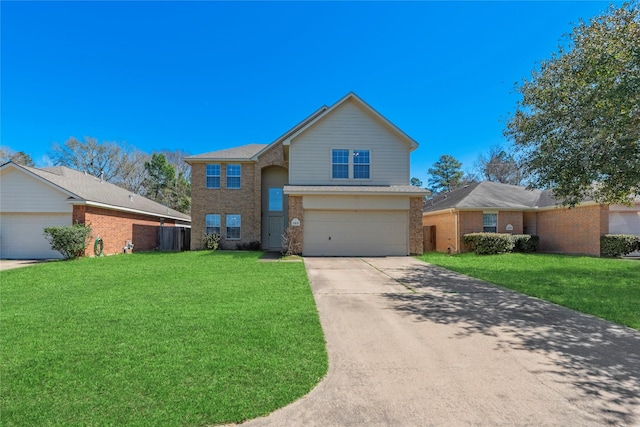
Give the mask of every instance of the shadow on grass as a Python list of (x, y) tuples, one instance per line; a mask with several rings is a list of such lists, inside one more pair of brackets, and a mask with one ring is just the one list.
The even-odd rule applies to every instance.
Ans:
[(417, 290), (414, 294), (385, 294), (396, 309), (412, 316), (418, 321), (459, 325), (459, 339), (479, 333), (497, 338), (497, 347), (546, 353), (554, 363), (541, 367), (539, 373), (555, 375), (561, 383), (569, 384), (578, 389), (583, 399), (611, 425), (635, 425), (640, 422), (636, 415), (640, 407), (640, 332), (586, 315), (505, 289), (434, 266), (424, 264), (393, 276), (397, 279)]

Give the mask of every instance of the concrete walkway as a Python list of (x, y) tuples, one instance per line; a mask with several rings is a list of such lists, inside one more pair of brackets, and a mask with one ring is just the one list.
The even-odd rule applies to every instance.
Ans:
[(305, 262), (327, 342), (330, 366), (328, 376), (304, 398), (266, 417), (246, 422), (243, 426), (444, 426), (466, 425), (483, 426), (573, 426), (640, 425), (640, 332), (604, 321), (431, 266), (409, 257), (387, 258), (306, 258)]

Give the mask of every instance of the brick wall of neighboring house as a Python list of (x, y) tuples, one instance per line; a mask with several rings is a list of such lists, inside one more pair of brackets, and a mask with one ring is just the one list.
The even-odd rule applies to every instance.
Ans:
[[(523, 233), (523, 211), (498, 211), (498, 233), (521, 234)], [(511, 230), (507, 230), (507, 225), (510, 225), (514, 228)]]
[(298, 229), (296, 230), (292, 230), (295, 237), (294, 238), (298, 240), (298, 244), (301, 251), (302, 250), (303, 244), (304, 215), (303, 202), (303, 196), (288, 196), (288, 203), (289, 215), (290, 221), (296, 218), (300, 220), (300, 227), (290, 227), (293, 229)]
[(483, 211), (460, 211), (459, 214), (459, 248), (460, 248), (459, 252), (465, 252), (471, 250), (463, 243), (462, 238), (465, 234), (472, 233), (483, 232)]
[[(92, 237), (85, 254), (89, 256), (94, 256), (94, 242), (99, 236), (103, 241), (103, 255), (121, 254), (128, 239), (134, 244), (134, 251), (146, 251), (155, 249), (158, 245), (157, 234), (157, 228), (160, 224), (160, 218), (151, 216), (83, 205), (75, 205), (73, 209), (72, 221), (91, 225)], [(163, 222), (165, 226), (174, 226), (174, 220), (167, 219)]]
[(446, 212), (432, 215), (426, 215), (422, 217), (422, 226), (435, 226), (436, 242), (435, 247), (435, 251), (440, 252), (446, 252), (450, 251), (452, 254), (456, 249), (456, 229), (457, 213)]
[[(205, 214), (221, 214), (221, 237), (220, 244), (221, 248), (234, 249), (238, 243), (249, 243), (255, 241), (260, 241), (260, 187), (256, 189), (255, 168), (255, 163), (241, 163), (241, 189), (226, 189), (226, 163), (220, 163), (220, 175), (221, 188), (215, 189), (206, 188), (206, 163), (194, 163), (191, 168), (192, 184), (192, 200), (191, 215), (192, 219), (191, 250), (204, 249), (203, 239), (205, 234), (206, 223)], [(227, 214), (241, 214), (241, 223), (240, 240), (226, 240), (226, 218)], [(258, 203), (256, 210), (256, 192)], [(239, 162), (230, 162), (236, 164)]]
[(560, 208), (537, 212), (536, 231), (540, 237), (539, 252), (557, 252), (579, 254), (600, 255), (600, 237), (608, 232), (608, 206), (592, 205), (572, 208)]
[(412, 197), (410, 200), (409, 223), (409, 251), (411, 255), (421, 255), (423, 252), (423, 237), (422, 210), (423, 201), (422, 197)]

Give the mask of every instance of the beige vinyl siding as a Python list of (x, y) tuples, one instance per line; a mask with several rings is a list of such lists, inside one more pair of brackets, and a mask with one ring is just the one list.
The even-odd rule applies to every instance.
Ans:
[[(409, 185), (409, 172), (409, 144), (398, 137), (385, 126), (353, 101), (349, 100), (314, 124), (291, 141), (289, 165), (289, 185)], [(352, 164), (349, 169), (349, 179), (331, 179), (331, 149), (370, 149), (371, 162), (370, 167), (370, 179), (354, 181)]]
[(68, 196), (61, 191), (25, 173), (8, 168), (4, 170), (0, 176), (0, 205), (3, 213), (17, 212), (30, 213), (48, 212), (49, 213), (71, 213), (73, 209), (72, 205), (66, 202)]

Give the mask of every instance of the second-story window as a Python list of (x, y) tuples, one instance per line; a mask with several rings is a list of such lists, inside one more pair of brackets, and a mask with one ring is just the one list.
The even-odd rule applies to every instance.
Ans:
[(237, 189), (241, 188), (241, 164), (228, 164), (226, 167), (226, 175), (227, 188), (232, 189)]
[(369, 150), (355, 149), (353, 151), (353, 179), (370, 179), (370, 154)]
[(332, 161), (332, 175), (331, 175), (333, 179), (349, 179), (349, 149), (333, 149), (331, 161)]
[(206, 164), (206, 188), (220, 188), (220, 164)]

